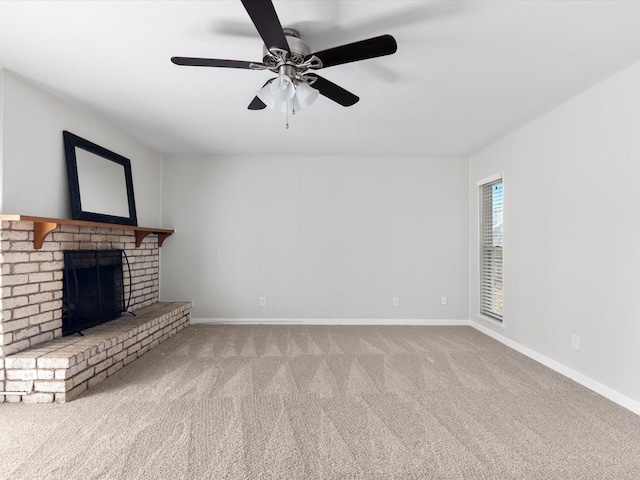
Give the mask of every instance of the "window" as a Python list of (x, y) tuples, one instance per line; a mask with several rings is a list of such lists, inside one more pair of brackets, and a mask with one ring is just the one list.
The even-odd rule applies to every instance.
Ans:
[(502, 175), (480, 183), (480, 313), (502, 322), (503, 308), (503, 190)]

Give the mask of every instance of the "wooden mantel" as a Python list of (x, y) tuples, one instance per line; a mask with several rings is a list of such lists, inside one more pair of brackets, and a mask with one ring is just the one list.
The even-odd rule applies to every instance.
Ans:
[(171, 229), (152, 228), (136, 226), (75, 220), (40, 217), (20, 215), (14, 215), (0, 214), (0, 221), (26, 221), (34, 223), (34, 249), (41, 249), (47, 235), (53, 231), (61, 225), (70, 225), (129, 230), (135, 231), (136, 244), (136, 248), (140, 246), (145, 237), (152, 233), (158, 235), (158, 247), (161, 247), (165, 239), (175, 232)]

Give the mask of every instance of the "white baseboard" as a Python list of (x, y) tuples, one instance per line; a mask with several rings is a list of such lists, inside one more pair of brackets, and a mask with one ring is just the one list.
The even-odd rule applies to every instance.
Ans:
[(517, 351), (578, 383), (638, 415), (640, 415), (640, 402), (633, 399), (611, 388), (584, 375), (561, 363), (547, 357), (504, 336), (476, 322), (470, 321), (469, 325), (512, 349)]
[(408, 325), (431, 326), (470, 326), (469, 320), (446, 319), (353, 319), (309, 318), (191, 318), (190, 324), (246, 324), (250, 325), (261, 324), (267, 324), (280, 325), (284, 324), (299, 325)]

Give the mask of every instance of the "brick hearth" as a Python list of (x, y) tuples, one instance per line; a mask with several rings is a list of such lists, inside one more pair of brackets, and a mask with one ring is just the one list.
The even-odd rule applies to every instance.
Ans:
[(120, 318), (84, 331), (84, 336), (73, 335), (43, 343), (5, 358), (6, 378), (6, 389), (12, 391), (32, 391), (21, 399), (25, 402), (34, 403), (66, 402), (103, 380), (185, 327), (189, 321), (190, 303), (177, 303), (159, 302), (147, 307), (137, 310), (135, 317), (126, 314)]
[[(33, 385), (34, 391), (28, 395), (0, 396), (0, 401), (60, 402), (68, 400), (111, 374), (188, 324), (190, 308), (188, 303), (159, 304), (159, 256), (158, 239), (154, 234), (143, 238), (136, 249), (136, 232), (118, 227), (84, 226), (62, 224), (45, 238), (40, 249), (34, 248), (34, 221), (1, 220), (0, 225), (0, 391), (28, 391)], [(129, 312), (140, 313), (139, 318), (126, 314), (114, 321), (85, 331), (85, 337), (76, 336), (62, 337), (62, 307), (64, 250), (121, 249), (125, 251), (131, 267), (131, 295), (129, 295), (129, 270), (124, 267), (125, 301), (130, 297)]]

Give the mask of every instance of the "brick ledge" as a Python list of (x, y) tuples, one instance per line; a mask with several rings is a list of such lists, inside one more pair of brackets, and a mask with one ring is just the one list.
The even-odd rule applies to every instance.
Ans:
[(8, 402), (43, 403), (62, 403), (69, 401), (139, 357), (189, 324), (191, 302), (158, 302), (147, 307), (135, 311), (135, 316), (125, 314), (117, 319), (84, 331), (84, 336), (74, 335), (52, 340), (6, 357), (4, 361), (5, 373), (5, 391), (29, 391), (33, 382), (33, 392), (23, 396), (13, 395), (6, 398)]

